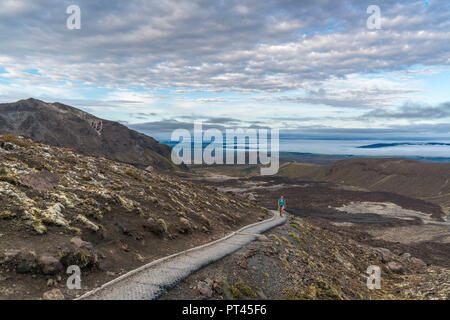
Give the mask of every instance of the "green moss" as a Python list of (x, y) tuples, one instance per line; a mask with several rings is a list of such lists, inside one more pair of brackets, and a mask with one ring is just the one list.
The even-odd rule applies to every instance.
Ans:
[(6, 182), (13, 185), (21, 185), (20, 181), (19, 181), (15, 175), (7, 174), (5, 175), (0, 176), (0, 181)]
[(317, 288), (313, 285), (310, 286), (302, 291), (300, 291), (296, 289), (287, 289), (286, 292), (286, 299), (289, 300), (315, 300), (317, 297)]
[(82, 250), (79, 250), (75, 252), (74, 256), (76, 263), (80, 268), (84, 268), (88, 266), (92, 263), (93, 257), (88, 253)]
[(12, 218), (16, 216), (16, 214), (10, 211), (6, 210), (7, 211), (0, 212), (0, 219), (8, 219)]
[(81, 229), (80, 229), (76, 227), (70, 227), (69, 229), (76, 235), (81, 235), (82, 233)]
[(143, 181), (142, 177), (136, 172), (133, 170), (129, 169), (125, 171), (126, 174), (131, 177), (139, 181)]
[(330, 299), (337, 300), (342, 300), (342, 297), (333, 289), (332, 289), (325, 291), (321, 292), (321, 296), (322, 295)]
[(292, 248), (293, 246), (290, 242), (286, 237), (282, 236), (281, 238), (286, 244), (288, 246)]
[(242, 295), (240, 296), (244, 295), (248, 297), (256, 298), (257, 296), (255, 292), (241, 280), (237, 283), (236, 282), (235, 289)]
[(41, 220), (36, 219), (33, 223), (32, 226), (33, 228), (37, 233), (42, 235), (42, 234), (46, 233), (47, 229)]
[(304, 242), (298, 234), (292, 231), (290, 231), (289, 234), (291, 237), (295, 239), (298, 245), (303, 245), (304, 243)]
[(0, 137), (1, 142), (2, 141), (9, 142), (13, 144), (24, 148), (32, 146), (34, 144), (29, 140), (21, 139), (16, 136), (11, 134), (7, 134)]
[(282, 261), (283, 265), (287, 268), (289, 269), (290, 267), (290, 265), (286, 258), (283, 258)]
[(143, 208), (137, 207), (136, 206), (135, 210), (138, 215), (142, 217), (145, 217), (145, 215), (142, 209)]
[(84, 173), (81, 177), (81, 179), (85, 180), (83, 181), (89, 181), (93, 179), (89, 176), (90, 175), (85, 174)]
[(269, 237), (271, 237), (275, 240), (279, 242), (281, 242), (280, 238), (274, 234), (270, 234)]
[(168, 234), (168, 228), (166, 223), (164, 219), (161, 218), (157, 220), (158, 225), (159, 224), (166, 234)]
[(231, 290), (231, 295), (233, 299), (242, 299), (242, 294), (239, 290), (238, 288), (234, 287), (232, 287)]
[(228, 300), (232, 300), (233, 298), (233, 296), (232, 291), (228, 282), (228, 280), (226, 276), (222, 276), (222, 288), (225, 296)]

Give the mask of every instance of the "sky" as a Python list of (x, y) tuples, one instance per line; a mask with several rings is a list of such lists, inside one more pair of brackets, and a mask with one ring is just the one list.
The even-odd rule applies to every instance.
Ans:
[[(92, 0), (2, 0), (0, 7), (0, 102), (11, 102), (32, 97), (49, 102), (62, 102), (107, 119), (118, 121), (160, 139), (166, 139), (174, 129), (192, 127), (193, 120), (202, 121), (206, 127), (268, 127), (280, 129), (282, 136), (309, 139), (391, 139), (448, 140), (450, 130), (450, 2), (446, 0), (412, 1), (260, 0), (221, 1), (209, 0), (130, 0), (124, 1)], [(69, 29), (66, 22), (70, 15), (65, 10), (71, 5), (79, 6), (81, 14), (81, 29)], [(373, 13), (366, 11), (371, 4), (380, 8), (380, 29), (368, 28), (368, 21)]]

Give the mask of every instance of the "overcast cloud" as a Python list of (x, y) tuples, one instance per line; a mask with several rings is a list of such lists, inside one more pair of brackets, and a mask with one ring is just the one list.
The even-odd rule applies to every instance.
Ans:
[[(268, 125), (290, 130), (325, 127), (334, 129), (357, 130), (368, 126), (376, 130), (396, 130), (424, 126), (432, 136), (434, 126), (448, 131), (450, 97), (448, 88), (450, 57), (450, 2), (446, 0), (412, 1), (350, 1), (320, 0), (316, 1), (270, 0), (213, 1), (209, 0), (129, 0), (125, 1), (87, 0), (2, 0), (0, 7), (0, 101), (5, 102), (32, 96), (49, 101), (61, 101), (108, 118), (151, 130), (164, 130), (189, 122), (187, 117), (204, 119), (210, 125)], [(80, 5), (82, 15), (81, 30), (67, 30), (65, 9), (72, 4)], [(366, 8), (373, 3), (381, 8), (381, 30), (368, 30)]]

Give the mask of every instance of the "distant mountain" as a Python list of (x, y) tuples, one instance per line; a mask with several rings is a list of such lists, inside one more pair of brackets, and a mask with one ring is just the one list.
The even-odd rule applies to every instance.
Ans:
[(448, 143), (434, 142), (412, 142), (414, 143), (408, 142), (402, 142), (400, 143), (381, 143), (359, 146), (358, 148), (372, 149), (377, 148), (393, 147), (402, 146), (450, 146), (450, 144)]
[(12, 103), (0, 104), (0, 134), (13, 134), (28, 137), (34, 140), (55, 146), (71, 148), (83, 154), (93, 156), (102, 156), (109, 159), (131, 164), (140, 167), (152, 166), (157, 169), (170, 170), (176, 168), (170, 160), (170, 147), (160, 143), (153, 138), (129, 129), (120, 123), (102, 119), (80, 110), (60, 103), (48, 103), (35, 99), (28, 99)]

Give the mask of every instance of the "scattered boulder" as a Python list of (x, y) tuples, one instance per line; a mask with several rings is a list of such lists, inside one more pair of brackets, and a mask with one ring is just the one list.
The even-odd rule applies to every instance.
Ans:
[(14, 249), (10, 249), (0, 253), (0, 265), (3, 265), (15, 270), (18, 273), (23, 274), (28, 273), (32, 273), (37, 268), (36, 257), (33, 251), (29, 251), (27, 252), (19, 250)]
[(54, 288), (56, 289), (53, 289), (44, 293), (43, 295), (43, 299), (46, 300), (64, 300), (65, 298), (63, 294), (60, 289)]
[(411, 258), (411, 254), (409, 253), (403, 253), (400, 257), (403, 259), (407, 259)]
[(387, 263), (390, 259), (392, 257), (392, 253), (389, 249), (385, 248), (375, 248), (374, 250), (378, 253), (383, 263)]
[(425, 267), (426, 265), (426, 263), (422, 260), (418, 258), (414, 257), (411, 257), (410, 261), (416, 265), (421, 267)]
[(16, 270), (17, 273), (22, 274), (30, 273), (36, 268), (36, 264), (35, 262), (27, 261), (23, 261), (17, 265)]
[(192, 231), (192, 227), (191, 224), (188, 219), (181, 217), (180, 218), (180, 224), (178, 228), (178, 231), (183, 234), (187, 234), (191, 232)]
[(36, 259), (36, 257), (34, 253), (30, 252), (25, 253), (21, 252), (20, 257), (18, 263), (16, 267), (16, 272), (22, 274), (31, 273), (36, 270), (37, 266)]
[(54, 257), (50, 255), (42, 255), (38, 257), (38, 264), (42, 273), (46, 275), (53, 275), (63, 271), (63, 267), (59, 260)]
[(93, 249), (93, 245), (89, 242), (84, 241), (79, 237), (75, 237), (71, 239), (70, 242), (72, 244), (78, 249), (80, 248), (84, 248), (89, 250)]
[(15, 148), (13, 144), (8, 142), (2, 141), (0, 141), (0, 148), (1, 148), (8, 151), (14, 150)]
[(8, 249), (1, 253), (0, 254), (0, 262), (1, 264), (5, 264), (18, 259), (21, 253), (21, 251), (16, 249)]
[(252, 193), (246, 193), (245, 196), (249, 201), (256, 201), (256, 198), (254, 194)]
[(248, 268), (248, 264), (246, 260), (241, 260), (236, 263), (241, 267), (241, 268), (246, 269)]
[(199, 281), (197, 284), (197, 288), (200, 293), (203, 297), (204, 298), (211, 298), (213, 294), (212, 287), (211, 285), (204, 281)]
[(202, 226), (201, 228), (202, 232), (207, 233), (211, 232), (210, 231), (206, 226)]
[(159, 219), (155, 220), (155, 219), (150, 217), (146, 222), (144, 225), (144, 229), (145, 228), (159, 237), (163, 237), (165, 235), (169, 235), (168, 228), (166, 223), (163, 219)]
[(207, 286), (213, 287), (214, 283), (214, 281), (212, 280), (213, 279), (207, 278), (203, 281), (209, 285)]
[(387, 267), (392, 271), (396, 273), (402, 273), (404, 272), (404, 268), (403, 265), (399, 263), (394, 261), (391, 261), (387, 263)]
[(218, 277), (219, 278), (214, 279), (212, 287), (215, 292), (220, 295), (222, 295), (224, 293), (223, 290), (223, 282), (222, 278)]

